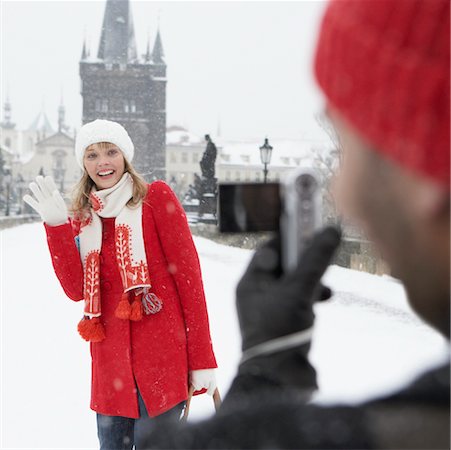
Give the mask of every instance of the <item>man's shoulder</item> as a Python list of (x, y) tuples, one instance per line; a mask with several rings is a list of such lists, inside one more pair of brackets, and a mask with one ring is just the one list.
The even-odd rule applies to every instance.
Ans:
[(444, 403), (449, 405), (450, 401), (450, 364), (446, 364), (441, 366), (428, 370), (414, 380), (413, 382), (403, 389), (384, 398), (383, 400), (393, 402), (413, 401), (427, 403)]
[(362, 405), (365, 412), (367, 427), (377, 443), (378, 447), (387, 448), (449, 448), (450, 438), (449, 410), (450, 406), (450, 385), (449, 376), (450, 372), (449, 365), (427, 371), (405, 388), (387, 396)]

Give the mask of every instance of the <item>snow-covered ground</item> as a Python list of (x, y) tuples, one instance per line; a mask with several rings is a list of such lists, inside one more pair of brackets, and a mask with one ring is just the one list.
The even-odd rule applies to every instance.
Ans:
[[(90, 359), (88, 345), (78, 335), (76, 327), (82, 312), (81, 305), (67, 300), (53, 273), (42, 224), (30, 224), (0, 232), (1, 315), (2, 435), (1, 449), (93, 449), (97, 447), (95, 414), (89, 408), (90, 386)], [(403, 288), (397, 281), (387, 277), (378, 277), (333, 266), (327, 271), (324, 281), (336, 292), (333, 300), (316, 306), (317, 319), (311, 359), (318, 371), (320, 389), (317, 402), (356, 402), (394, 389), (425, 369), (448, 358), (448, 347), (441, 337), (415, 317), (407, 305)], [(195, 238), (201, 261), (211, 324), (212, 336), (219, 365), (217, 376), (221, 392), (225, 394), (232, 380), (240, 355), (240, 341), (234, 303), (235, 287), (251, 256), (251, 251), (223, 246), (202, 238)], [(200, 396), (193, 399), (191, 411), (192, 421), (213, 413), (211, 397)]]

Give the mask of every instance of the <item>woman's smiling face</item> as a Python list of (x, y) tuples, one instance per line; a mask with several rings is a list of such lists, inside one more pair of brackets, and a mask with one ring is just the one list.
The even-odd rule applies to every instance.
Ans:
[(98, 190), (110, 188), (112, 187), (121, 179), (125, 169), (125, 160), (122, 152), (115, 144), (102, 142), (100, 143), (90, 145), (85, 151), (83, 162), (86, 170), (88, 174), (95, 184)]

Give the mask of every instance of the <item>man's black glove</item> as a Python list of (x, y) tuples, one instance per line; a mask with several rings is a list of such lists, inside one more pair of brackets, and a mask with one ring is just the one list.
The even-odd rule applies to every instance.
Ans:
[(237, 309), (242, 338), (242, 347), (243, 351), (262, 343), (283, 336), (289, 335), (311, 327), (313, 323), (313, 305), (314, 301), (330, 297), (330, 290), (320, 284), (320, 280), (328, 266), (334, 253), (340, 242), (340, 232), (335, 228), (329, 227), (324, 229), (315, 235), (300, 257), (298, 268), (286, 274), (282, 274), (279, 239), (272, 240), (257, 251), (244, 275), (237, 286)]
[(314, 319), (313, 304), (316, 300), (324, 300), (330, 298), (331, 291), (320, 283), (321, 278), (330, 263), (332, 257), (340, 242), (340, 230), (329, 226), (315, 235), (300, 257), (298, 267), (290, 273), (282, 274), (279, 239), (275, 239), (258, 250), (237, 287), (237, 308), (242, 337), (243, 356), (239, 369), (239, 375), (234, 382), (231, 391), (235, 394), (245, 391), (265, 389), (270, 386), (291, 387), (303, 390), (306, 399), (316, 387), (316, 372), (309, 362), (307, 356), (310, 346), (310, 334)]
[[(291, 341), (287, 348), (287, 336), (297, 338), (313, 326), (313, 301), (330, 298), (330, 290), (320, 284), (320, 280), (340, 242), (340, 233), (337, 229), (329, 227), (316, 234), (301, 256), (298, 266), (293, 272), (283, 274), (281, 268), (280, 239), (274, 239), (259, 249), (254, 256), (248, 268), (237, 287), (237, 309), (242, 338), (243, 358), (239, 366), (238, 372), (224, 400), (219, 413), (233, 410), (251, 408), (257, 404), (262, 404), (276, 397), (287, 396), (302, 403), (308, 400), (313, 390), (317, 388), (315, 370), (310, 364), (307, 357), (310, 346), (309, 338), (303, 344)], [(283, 348), (268, 352), (268, 345), (279, 344), (282, 340)]]

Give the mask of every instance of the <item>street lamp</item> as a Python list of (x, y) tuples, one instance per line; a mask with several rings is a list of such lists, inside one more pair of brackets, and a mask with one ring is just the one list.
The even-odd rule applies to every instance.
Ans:
[(23, 193), (25, 186), (25, 181), (21, 173), (19, 173), (16, 180), (16, 184), (18, 192), (18, 197), (17, 201), (19, 205), (19, 207), (18, 214), (22, 215), (24, 212), (23, 208), (24, 204), (22, 199)]
[(268, 175), (267, 165), (270, 164), (272, 153), (273, 148), (268, 142), (268, 138), (267, 139), (266, 137), (263, 145), (259, 147), (260, 151), (260, 153), (261, 161), (264, 166), (264, 183), (268, 182), (267, 181), (267, 173)]
[(10, 196), (11, 186), (12, 176), (11, 171), (9, 167), (5, 167), (4, 172), (4, 177), (6, 188), (6, 205), (5, 216), (9, 216), (10, 214)]

